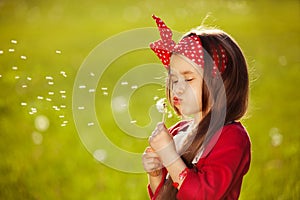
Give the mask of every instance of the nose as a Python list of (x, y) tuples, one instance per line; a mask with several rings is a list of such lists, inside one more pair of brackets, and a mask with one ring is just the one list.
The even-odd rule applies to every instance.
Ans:
[(183, 94), (186, 88), (186, 83), (182, 81), (180, 81), (175, 85), (173, 87), (173, 92), (177, 95), (179, 96)]

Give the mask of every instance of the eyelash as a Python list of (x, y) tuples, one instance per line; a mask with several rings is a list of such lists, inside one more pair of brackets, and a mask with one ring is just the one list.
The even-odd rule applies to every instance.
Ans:
[[(185, 79), (186, 82), (190, 82), (194, 80), (194, 78), (188, 78), (190, 79)], [(178, 80), (174, 81), (171, 82), (174, 84), (178, 83)]]

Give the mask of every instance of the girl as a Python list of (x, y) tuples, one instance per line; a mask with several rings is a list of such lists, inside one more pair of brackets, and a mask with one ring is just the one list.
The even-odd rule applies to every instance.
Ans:
[(247, 132), (238, 120), (245, 114), (247, 107), (249, 82), (246, 62), (241, 50), (235, 41), (227, 34), (219, 30), (197, 30), (186, 33), (177, 45), (172, 39), (172, 32), (159, 17), (153, 16), (156, 21), (160, 33), (161, 39), (149, 45), (161, 60), (168, 72), (168, 79), (166, 89), (168, 100), (178, 114), (184, 118), (189, 115), (193, 120), (182, 120), (169, 129), (166, 128), (163, 122), (159, 123), (149, 139), (150, 146), (146, 148), (142, 158), (145, 171), (147, 171), (149, 180), (148, 191), (151, 199), (182, 199), (186, 200), (193, 199), (238, 199), (240, 192), (243, 176), (247, 173), (250, 163), (250, 142)]

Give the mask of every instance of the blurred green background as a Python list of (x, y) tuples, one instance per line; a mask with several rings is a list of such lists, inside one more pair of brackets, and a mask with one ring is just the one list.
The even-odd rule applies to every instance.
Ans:
[[(146, 183), (147, 179), (145, 174), (128, 174), (111, 169), (96, 161), (81, 143), (72, 118), (72, 90), (77, 71), (89, 52), (107, 38), (124, 31), (136, 28), (151, 27), (155, 25), (150, 16), (154, 13), (163, 18), (171, 28), (184, 33), (192, 28), (200, 25), (205, 17), (210, 15), (204, 24), (218, 27), (231, 34), (239, 43), (247, 58), (251, 79), (251, 91), (249, 112), (243, 122), (249, 132), (252, 142), (252, 164), (249, 172), (245, 177), (240, 199), (300, 199), (299, 155), (300, 151), (300, 101), (299, 87), (300, 83), (300, 40), (299, 33), (300, 5), (299, 1), (192, 1), (188, 0), (144, 1), (94, 1), (90, 0), (80, 1), (37, 1), (0, 0), (0, 159), (0, 199), (147, 199)], [(109, 109), (98, 105), (97, 110), (102, 113), (107, 113), (106, 126), (110, 139), (118, 145), (136, 152), (142, 152), (147, 144), (146, 140), (129, 139), (114, 126)], [(145, 104), (139, 102), (146, 100), (147, 106), (154, 103), (153, 96), (164, 96), (160, 87), (148, 87), (138, 89), (131, 108), (139, 123), (147, 122)], [(127, 69), (141, 63), (159, 62), (149, 49), (133, 54), (128, 54), (128, 59), (121, 59), (117, 61)], [(112, 86), (124, 72), (117, 70), (107, 74), (104, 82), (108, 87)], [(178, 120), (174, 117), (168, 120), (168, 126)], [(108, 101), (111, 94), (106, 95)]]

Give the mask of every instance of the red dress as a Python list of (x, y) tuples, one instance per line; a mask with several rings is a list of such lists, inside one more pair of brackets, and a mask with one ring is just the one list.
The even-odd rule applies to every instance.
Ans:
[[(243, 177), (248, 171), (249, 169), (251, 157), (251, 145), (249, 137), (246, 131), (239, 121), (234, 123), (224, 126), (217, 142), (209, 154), (199, 160), (196, 165), (197, 169), (190, 169), (177, 194), (177, 200), (204, 200), (229, 199), (231, 200), (238, 199), (242, 183)], [(164, 167), (162, 180), (154, 193), (151, 190), (150, 186), (148, 184), (148, 190), (151, 200), (155, 200), (164, 183), (167, 173), (167, 171)], [(172, 135), (176, 135), (183, 123), (178, 123), (169, 130)]]

